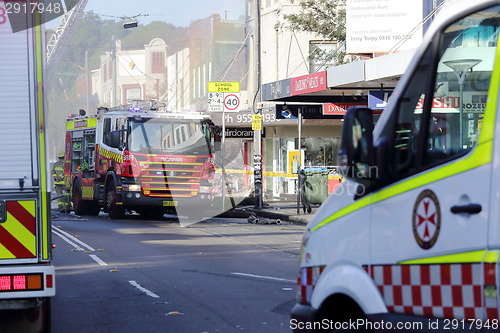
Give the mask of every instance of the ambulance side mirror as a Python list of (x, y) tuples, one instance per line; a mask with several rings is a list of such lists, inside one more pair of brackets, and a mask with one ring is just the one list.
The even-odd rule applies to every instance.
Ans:
[(341, 174), (345, 177), (353, 179), (359, 182), (376, 179), (377, 172), (374, 163), (373, 124), (372, 109), (361, 107), (353, 107), (348, 110), (344, 118), (344, 122), (341, 146), (339, 152), (338, 158)]
[(113, 148), (120, 148), (120, 136), (121, 132), (119, 131), (112, 131), (110, 134), (110, 146)]

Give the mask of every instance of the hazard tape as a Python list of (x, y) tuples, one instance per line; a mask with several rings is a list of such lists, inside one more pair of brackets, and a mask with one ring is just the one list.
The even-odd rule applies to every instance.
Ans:
[[(263, 172), (263, 176), (277, 177), (294, 178), (298, 178), (297, 174), (280, 173), (276, 172)], [(228, 174), (242, 174), (253, 175), (255, 171), (243, 170), (225, 169), (225, 173)], [(216, 169), (217, 174), (218, 173), (222, 173), (222, 169)]]
[[(263, 176), (274, 177), (294, 178), (298, 178), (297, 174), (284, 173), (276, 172), (263, 172)], [(225, 169), (225, 173), (228, 174), (242, 174), (253, 175), (254, 171), (245, 170)], [(338, 180), (342, 179), (342, 177), (337, 175), (328, 175), (328, 180)], [(222, 169), (219, 168), (215, 170), (218, 173), (222, 173)]]

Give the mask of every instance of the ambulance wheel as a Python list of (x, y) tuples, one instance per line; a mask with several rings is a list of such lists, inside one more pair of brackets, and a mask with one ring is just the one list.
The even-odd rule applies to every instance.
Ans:
[(88, 210), (87, 203), (86, 201), (82, 200), (81, 192), (81, 188), (79, 180), (76, 180), (74, 184), (73, 185), (73, 191), (72, 195), (74, 211), (76, 215), (83, 215), (87, 214)]
[(106, 196), (106, 200), (107, 210), (110, 218), (113, 219), (118, 219), (123, 217), (125, 213), (125, 212), (124, 208), (119, 206), (116, 204), (117, 192), (113, 179), (111, 179), (107, 187)]
[(337, 294), (331, 296), (325, 300), (316, 314), (316, 320), (320, 322), (327, 321), (333, 325), (329, 331), (330, 332), (340, 332), (347, 333), (345, 332), (362, 333), (374, 333), (369, 327), (360, 326), (352, 327), (352, 326), (336, 328), (335, 323), (345, 323), (358, 322), (358, 320), (366, 321), (366, 316), (357, 303), (348, 296), (341, 294)]

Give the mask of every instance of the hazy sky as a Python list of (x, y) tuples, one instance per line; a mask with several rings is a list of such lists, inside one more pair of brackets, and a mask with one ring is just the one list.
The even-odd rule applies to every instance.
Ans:
[[(235, 20), (245, 13), (245, 0), (144, 0), (88, 0), (85, 11), (93, 10), (97, 14), (101, 14), (103, 19), (114, 19), (108, 16), (114, 16), (118, 17), (127, 16), (131, 17), (140, 14), (149, 14), (149, 16), (142, 16), (137, 18), (140, 24), (147, 24), (152, 21), (156, 20), (171, 23), (177, 26), (183, 26), (187, 27), (192, 20), (203, 18), (213, 14), (220, 14), (223, 19), (226, 11), (228, 20)], [(59, 18), (46, 24), (47, 28), (56, 28)]]

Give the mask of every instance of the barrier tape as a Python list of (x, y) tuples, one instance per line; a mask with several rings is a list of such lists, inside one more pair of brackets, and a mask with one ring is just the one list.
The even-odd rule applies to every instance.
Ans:
[[(274, 177), (294, 178), (298, 178), (298, 174), (294, 174), (275, 172), (263, 172), (263, 176)], [(253, 175), (254, 171), (245, 170), (225, 169), (225, 173), (228, 174), (242, 174)], [(340, 180), (342, 177), (338, 175), (328, 175), (328, 180)], [(218, 168), (215, 169), (216, 173), (222, 173), (222, 169)]]

